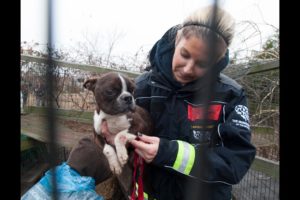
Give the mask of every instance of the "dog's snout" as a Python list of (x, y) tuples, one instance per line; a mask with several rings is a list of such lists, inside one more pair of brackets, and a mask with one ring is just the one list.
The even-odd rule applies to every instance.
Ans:
[(122, 95), (122, 100), (127, 104), (131, 104), (133, 100), (132, 96), (130, 95), (124, 95), (123, 97)]

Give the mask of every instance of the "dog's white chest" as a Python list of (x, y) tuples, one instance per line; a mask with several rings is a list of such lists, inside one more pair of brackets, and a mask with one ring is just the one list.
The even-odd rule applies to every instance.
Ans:
[(122, 116), (114, 117), (110, 117), (105, 120), (107, 120), (108, 128), (111, 133), (117, 133), (123, 130), (125, 130), (129, 128), (130, 126), (130, 122), (128, 120), (126, 115), (120, 115)]
[(121, 115), (117, 116), (109, 115), (101, 111), (100, 112), (98, 115), (96, 111), (94, 113), (94, 127), (97, 134), (100, 134), (101, 130), (100, 129), (102, 121), (105, 120), (107, 121), (108, 128), (111, 133), (116, 134), (120, 132), (121, 131), (126, 130), (130, 127), (130, 123), (128, 120), (126, 115)]

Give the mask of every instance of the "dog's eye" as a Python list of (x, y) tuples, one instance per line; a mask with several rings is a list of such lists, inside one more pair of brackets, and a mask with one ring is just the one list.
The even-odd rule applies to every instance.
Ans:
[(109, 96), (113, 96), (117, 93), (113, 90), (106, 90), (105, 93), (105, 95)]
[(128, 93), (129, 91), (132, 95), (134, 92), (135, 88), (133, 86), (129, 86), (128, 89)]

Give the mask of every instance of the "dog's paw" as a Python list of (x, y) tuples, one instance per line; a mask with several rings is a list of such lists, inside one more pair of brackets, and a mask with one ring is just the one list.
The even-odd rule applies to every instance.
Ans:
[(109, 159), (107, 160), (113, 159), (115, 157), (115, 153), (113, 148), (109, 145), (105, 144), (103, 150), (104, 155)]
[(110, 168), (113, 173), (117, 175), (120, 175), (122, 171), (122, 169), (120, 165), (118, 164), (110, 164)]
[(137, 136), (132, 134), (127, 134), (126, 139), (127, 137), (127, 141), (135, 140)]
[(121, 174), (122, 170), (122, 166), (121, 168), (119, 161), (118, 160), (118, 156), (116, 154), (115, 150), (111, 146), (106, 144), (104, 147), (103, 152), (105, 156), (106, 156), (108, 160), (109, 166), (112, 172), (117, 175)]
[(118, 161), (120, 162), (121, 166), (123, 166), (127, 163), (128, 157), (127, 152), (121, 151), (119, 152), (117, 152)]

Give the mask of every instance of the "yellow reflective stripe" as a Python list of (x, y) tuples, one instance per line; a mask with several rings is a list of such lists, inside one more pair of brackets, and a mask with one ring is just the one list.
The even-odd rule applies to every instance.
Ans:
[(190, 174), (190, 172), (194, 164), (195, 158), (195, 148), (191, 145), (189, 145), (189, 153), (190, 151), (188, 162), (186, 167), (184, 171), (184, 174)]
[(148, 194), (144, 192), (144, 200), (148, 200)]
[[(143, 192), (144, 200), (148, 200), (148, 194), (145, 192)], [(136, 191), (135, 192), (138, 197), (138, 183), (136, 183)]]
[[(148, 200), (149, 197), (147, 193), (145, 191), (144, 193), (144, 200)], [(158, 200), (154, 198), (153, 198), (153, 200)]]
[(176, 170), (178, 170), (181, 165), (183, 156), (183, 145), (182, 141), (177, 140), (178, 146), (178, 151), (176, 159), (173, 165), (173, 168)]
[(193, 146), (186, 142), (177, 140), (178, 146), (178, 151), (176, 159), (173, 165), (173, 168), (178, 171), (187, 175), (189, 175), (194, 164), (195, 158), (195, 150)]

